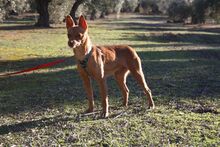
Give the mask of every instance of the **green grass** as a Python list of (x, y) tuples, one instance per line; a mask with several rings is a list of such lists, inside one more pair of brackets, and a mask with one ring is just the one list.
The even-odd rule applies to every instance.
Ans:
[[(142, 91), (133, 78), (129, 75), (127, 83), (130, 90), (129, 104), (128, 108), (122, 107), (122, 96), (113, 78), (108, 78), (108, 88), (110, 103), (110, 116), (107, 120), (99, 118), (101, 109), (99, 93), (96, 83), (93, 82), (95, 97), (96, 113), (88, 115), (82, 114), (87, 107), (86, 96), (79, 76), (77, 72), (74, 59), (70, 59), (59, 65), (25, 74), (8, 77), (0, 77), (0, 146), (50, 146), (54, 145), (90, 146), (219, 146), (220, 108), (220, 46), (220, 28), (197, 28), (175, 24), (165, 24), (165, 17), (155, 16), (127, 15), (118, 20), (112, 19), (98, 20), (94, 22), (89, 22), (89, 32), (94, 44), (102, 45), (107, 44), (128, 44), (135, 48), (142, 60), (142, 65), (148, 84), (152, 91), (156, 106), (156, 110), (147, 110), (146, 100)], [(73, 55), (72, 51), (67, 47), (66, 29), (62, 26), (48, 29), (40, 29), (30, 26), (30, 21), (0, 24), (0, 74), (8, 73), (59, 59), (67, 58)]]

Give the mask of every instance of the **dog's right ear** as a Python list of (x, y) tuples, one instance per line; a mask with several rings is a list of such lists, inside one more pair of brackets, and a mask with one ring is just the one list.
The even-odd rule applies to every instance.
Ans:
[(89, 29), (88, 28), (87, 22), (86, 21), (84, 17), (83, 16), (82, 14), (79, 19), (79, 26), (85, 30)]
[(75, 26), (75, 24), (71, 16), (69, 14), (66, 18), (66, 28), (69, 29), (71, 27)]

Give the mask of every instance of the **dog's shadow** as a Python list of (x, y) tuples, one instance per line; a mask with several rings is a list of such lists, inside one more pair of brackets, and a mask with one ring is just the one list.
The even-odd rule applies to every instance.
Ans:
[[(66, 122), (70, 121), (76, 123), (77, 123), (85, 121), (92, 121), (104, 119), (108, 119), (106, 118), (101, 117), (101, 111), (98, 111), (98, 110), (91, 113), (87, 113), (71, 114), (67, 114), (55, 115), (57, 116), (43, 118), (31, 121), (25, 121), (8, 125), (1, 125), (0, 128), (0, 135), (4, 135), (10, 133), (26, 132), (28, 130), (38, 128), (43, 128), (55, 125), (61, 122)], [(118, 115), (116, 114), (111, 115), (113, 116), (107, 117), (109, 118), (113, 118)]]
[[(0, 135), (4, 135), (10, 133), (26, 132), (27, 130), (39, 128), (43, 128), (55, 125), (61, 122), (66, 122), (70, 121), (74, 123), (77, 123), (89, 121), (103, 120), (108, 119), (117, 119), (124, 116), (133, 115), (132, 112), (135, 111), (135, 113), (146, 113), (151, 110), (145, 108), (140, 106), (140, 104), (132, 103), (131, 102), (132, 107), (133, 108), (129, 107), (118, 106), (120, 107), (111, 106), (110, 108), (112, 112), (107, 118), (103, 118), (101, 115), (101, 110), (97, 110), (93, 112), (89, 113), (81, 113), (69, 114), (71, 113), (62, 114), (51, 117), (45, 117), (40, 119), (29, 121), (25, 121), (8, 125), (1, 125), (0, 128)], [(132, 109), (132, 111), (129, 111), (128, 113), (127, 109)]]
[(24, 132), (29, 129), (38, 128), (44, 128), (42, 127), (53, 125), (59, 122), (64, 122), (74, 120), (76, 120), (76, 117), (72, 116), (67, 116), (60, 115), (56, 116), (47, 118), (44, 118), (32, 121), (26, 121), (19, 123), (17, 123), (9, 125), (4, 125), (0, 126), (0, 135), (2, 135), (10, 133), (20, 132)]

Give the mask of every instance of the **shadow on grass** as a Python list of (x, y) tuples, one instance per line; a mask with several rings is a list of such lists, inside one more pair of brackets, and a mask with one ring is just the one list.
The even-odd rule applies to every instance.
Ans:
[(182, 47), (187, 47), (187, 46), (191, 47), (193, 45), (189, 43), (179, 43), (165, 44), (153, 44), (147, 43), (145, 44), (135, 44), (129, 45), (136, 49), (142, 48), (146, 49), (151, 48), (162, 48), (169, 47), (167, 48), (171, 47), (169, 48)]
[(0, 30), (14, 31), (15, 30), (31, 30), (44, 29), (48, 30), (49, 29), (57, 29), (58, 27), (55, 28), (51, 27), (38, 27), (33, 24), (26, 25), (28, 24), (26, 22), (25, 24), (21, 24), (10, 26), (0, 26)]
[[(156, 104), (159, 102), (165, 104), (170, 101), (174, 100), (177, 101), (182, 99), (187, 100), (187, 99), (214, 100), (219, 98), (220, 94), (219, 87), (220, 89), (220, 70), (219, 65), (220, 50), (200, 50), (192, 51), (167, 51), (159, 52), (161, 51), (149, 52), (137, 52), (142, 60), (142, 67), (148, 83), (154, 96)], [(82, 103), (85, 99), (85, 95), (79, 75), (75, 69), (69, 69), (65, 70), (52, 72), (50, 71), (43, 73), (36, 73), (25, 75), (20, 75), (12, 77), (2, 78), (0, 82), (0, 87), (1, 91), (0, 98), (0, 114), (4, 115), (12, 113), (18, 113), (24, 111), (33, 111), (41, 109), (44, 109), (58, 105), (62, 105), (66, 103), (70, 103), (74, 106), (75, 103)], [(24, 131), (27, 129), (52, 125), (58, 122), (73, 120), (76, 117), (66, 117), (56, 116), (56, 117), (41, 119), (40, 120), (23, 122), (16, 124), (0, 126), (0, 135), (6, 134), (10, 132), (17, 132)], [(127, 81), (131, 96), (136, 95), (143, 97), (142, 91), (134, 80), (130, 75)], [(121, 94), (112, 78), (108, 81), (109, 92), (110, 98), (118, 99), (121, 95)], [(31, 62), (38, 62), (36, 63), (46, 62), (55, 59), (40, 59), (42, 58), (33, 60), (13, 62), (7, 64), (17, 64), (16, 69), (20, 66), (27, 65)], [(59, 65), (60, 69), (73, 64), (72, 60), (69, 60), (63, 64)], [(96, 93), (98, 93), (97, 88), (94, 88)]]
[(154, 31), (185, 31), (189, 28), (186, 27), (185, 28), (183, 24), (180, 24), (166, 23), (166, 17), (164, 16), (150, 16), (142, 15), (144, 16), (139, 15), (138, 17), (131, 17), (128, 19), (123, 19), (125, 18), (114, 20), (106, 20), (106, 22), (98, 23), (101, 24), (108, 26), (107, 28), (111, 29), (113, 28), (117, 30), (134, 31), (140, 32), (147, 31), (149, 32)]
[(136, 40), (143, 40), (156, 42), (163, 43), (176, 42), (191, 43), (213, 44), (220, 44), (220, 35), (214, 34), (182, 34), (164, 33), (162, 34), (152, 34), (149, 36), (142, 35), (138, 35), (136, 36)]
[[(15, 30), (27, 30), (42, 29), (50, 29), (48, 28), (38, 27), (34, 25), (36, 20), (34, 19), (36, 19), (34, 15), (32, 14), (33, 15), (22, 16), (24, 17), (20, 16), (15, 16), (10, 18), (6, 20), (2, 23), (3, 25), (1, 26), (0, 24), (0, 30), (8, 30), (6, 31)], [(13, 25), (10, 25), (11, 24)]]
[(34, 67), (39, 65), (44, 64), (55, 61), (61, 60), (65, 60), (65, 62), (57, 65), (55, 66), (48, 67), (48, 69), (52, 69), (64, 67), (68, 66), (72, 66), (76, 64), (75, 62), (75, 58), (70, 56), (71, 57), (58, 57), (46, 58), (38, 59), (40, 58), (35, 58), (24, 60), (12, 61), (2, 60), (0, 61), (1, 69), (0, 67), (0, 72), (12, 71), (16, 71), (28, 68)]
[[(220, 85), (220, 70), (219, 66), (220, 54), (220, 50), (197, 50), (195, 51), (167, 51), (159, 52), (161, 51), (149, 52), (138, 52), (138, 53), (142, 60), (142, 65), (148, 84), (152, 90), (154, 96), (163, 98), (168, 100), (175, 98), (179, 98), (214, 97), (214, 98), (220, 95), (219, 89)], [(1, 92), (0, 99), (0, 112), (1, 114), (25, 111), (41, 106), (44, 107), (49, 107), (57, 104), (61, 104), (66, 102), (79, 101), (85, 100), (85, 93), (82, 86), (82, 82), (76, 70), (71, 68), (62, 70), (56, 70), (57, 67), (54, 67), (43, 73), (35, 73), (24, 75), (20, 75), (11, 77), (1, 78), (0, 85)], [(19, 69), (19, 66), (28, 65), (29, 63), (44, 63), (55, 59), (38, 59), (14, 62), (5, 64), (6, 66), (12, 64), (16, 70)], [(112, 78), (110, 78), (108, 83), (109, 87), (109, 93), (110, 97), (121, 97), (121, 94)], [(128, 78), (128, 86), (132, 94), (139, 96), (142, 90), (137, 90), (137, 84), (130, 75)], [(67, 66), (73, 65), (74, 61), (68, 59), (68, 61), (57, 66), (62, 69)], [(94, 93), (98, 93), (97, 89)]]
[(160, 23), (154, 23), (138, 22), (119, 22), (115, 23), (114, 21), (111, 23), (101, 23), (101, 24), (109, 26), (108, 28), (111, 29), (112, 27), (117, 30), (132, 31), (130, 30), (135, 31), (141, 32), (146, 31), (148, 32), (155, 31), (153, 32), (158, 31), (158, 32), (165, 31), (187, 31), (187, 28), (184, 28), (183, 25), (179, 24), (167, 24), (162, 22)]
[(59, 122), (64, 122), (68, 121), (73, 120), (76, 118), (74, 117), (64, 117), (60, 115), (61, 116), (58, 116), (46, 118), (41, 119), (33, 121), (27, 121), (15, 124), (9, 125), (4, 125), (0, 126), (0, 135), (8, 134), (9, 133), (22, 132), (27, 130), (28, 129), (37, 128), (35, 127), (40, 128), (44, 128), (42, 127), (53, 125), (58, 123)]
[(198, 32), (202, 32), (215, 33), (220, 33), (220, 26), (212, 28), (195, 28), (189, 30), (191, 31)]
[[(135, 41), (144, 41), (161, 43), (176, 43), (176, 46), (188, 45), (193, 44), (202, 44), (213, 45), (220, 44), (220, 34), (194, 34), (190, 33), (184, 34), (176, 33), (178, 34), (170, 33), (156, 33), (144, 34), (132, 35), (124, 33), (122, 38), (120, 38), (120, 40)], [(169, 44), (167, 45), (164, 46), (171, 46)], [(156, 45), (158, 46), (162, 46), (164, 45)], [(147, 48), (147, 45), (146, 46)]]
[(217, 33), (219, 34), (220, 32), (220, 26), (218, 25), (212, 26), (214, 25), (207, 25), (201, 26), (197, 25), (191, 26), (193, 25), (185, 25), (182, 23), (167, 23), (167, 18), (166, 16), (148, 15), (141, 15), (137, 16), (131, 16), (129, 17), (131, 18), (127, 19), (122, 18), (117, 20), (106, 20), (106, 22), (102, 23), (98, 23), (101, 24), (108, 26), (107, 28), (111, 29), (113, 28), (117, 30), (134, 31), (141, 32), (145, 31), (150, 32), (172, 31), (172, 32), (179, 31), (188, 31), (196, 33), (198, 32)]
[(218, 90), (220, 83), (220, 79), (217, 73), (220, 72), (219, 66), (220, 54), (220, 50), (197, 50), (193, 51), (183, 51), (149, 52), (143, 52), (139, 53), (142, 60), (142, 64), (144, 64), (143, 68), (148, 78), (151, 85), (153, 91), (155, 95), (161, 95), (162, 97), (177, 98), (177, 97), (184, 98), (209, 97), (214, 97), (219, 96), (220, 92)]

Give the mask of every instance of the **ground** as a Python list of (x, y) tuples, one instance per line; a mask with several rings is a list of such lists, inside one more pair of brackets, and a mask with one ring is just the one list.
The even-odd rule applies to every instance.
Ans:
[(147, 82), (152, 91), (156, 106), (155, 110), (148, 110), (144, 94), (133, 78), (129, 75), (127, 83), (130, 90), (129, 104), (128, 108), (123, 108), (121, 94), (113, 78), (108, 78), (108, 87), (110, 103), (110, 117), (106, 119), (100, 119), (101, 104), (97, 84), (93, 82), (95, 96), (96, 112), (89, 114), (82, 114), (87, 107), (86, 98), (82, 83), (76, 70), (75, 61), (72, 57), (73, 53), (67, 46), (67, 36), (64, 24), (48, 29), (40, 29), (32, 26), (33, 22), (32, 18), (25, 18), (20, 20), (14, 19), (0, 25), (0, 75), (20, 70), (59, 59), (65, 59), (67, 61), (56, 66), (24, 74), (7, 77), (0, 77), (0, 146), (10, 146), (14, 145), (23, 146), (56, 146), (60, 145), (67, 146), (161, 146), (220, 146), (220, 105), (220, 27), (211, 25), (194, 26), (178, 24), (167, 24), (164, 16), (133, 15), (124, 15), (119, 19), (112, 18), (94, 21), (89, 21), (89, 33), (94, 44), (100, 45), (109, 44), (127, 44), (135, 48), (141, 58), (144, 72)]

